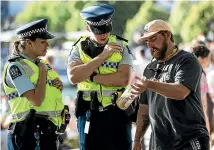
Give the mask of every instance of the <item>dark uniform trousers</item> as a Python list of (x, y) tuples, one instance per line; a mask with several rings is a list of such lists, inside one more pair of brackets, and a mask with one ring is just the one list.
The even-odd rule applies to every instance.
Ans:
[[(13, 134), (9, 131), (8, 142), (8, 149), (11, 150), (35, 150), (36, 146), (40, 146), (40, 150), (57, 150), (57, 140), (58, 136), (55, 132), (57, 129), (57, 127), (50, 121), (46, 119), (36, 118), (36, 122), (34, 127), (28, 126), (27, 126), (25, 134), (22, 137), (22, 135), (24, 124), (23, 122), (16, 123), (16, 127)], [(39, 139), (36, 138), (37, 135), (37, 138), (39, 134)], [(11, 126), (13, 127), (13, 123)]]
[[(81, 131), (85, 128), (82, 127), (86, 124), (85, 123), (81, 123), (79, 119), (78, 121), (78, 129), (81, 137), (80, 138), (80, 150), (131, 150), (132, 145), (131, 132), (131, 123), (128, 118), (124, 111), (121, 110), (117, 107), (111, 106), (106, 110), (101, 112), (97, 111), (91, 111), (91, 115), (89, 132), (87, 135)], [(85, 141), (81, 139), (84, 135), (85, 134)], [(86, 117), (80, 116), (80, 118), (84, 118)]]

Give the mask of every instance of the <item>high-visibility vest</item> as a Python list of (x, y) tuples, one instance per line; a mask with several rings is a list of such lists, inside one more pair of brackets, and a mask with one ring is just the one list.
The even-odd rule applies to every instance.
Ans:
[[(91, 100), (90, 93), (92, 91), (96, 91), (98, 96), (98, 100), (101, 102), (103, 107), (104, 107), (108, 106), (112, 104), (112, 100), (111, 99), (112, 93), (116, 92), (119, 88), (120, 89), (124, 87), (110, 87), (98, 84), (94, 82), (91, 82), (88, 78), (88, 80), (81, 82), (77, 84), (78, 91), (83, 91), (83, 99), (87, 101), (89, 101)], [(111, 57), (106, 60), (105, 61), (99, 68), (94, 71), (98, 74), (108, 74), (117, 72), (118, 67), (119, 63), (122, 59), (122, 53), (119, 53), (115, 52)], [(81, 41), (87, 40), (85, 39), (88, 37), (82, 37), (78, 42), (77, 44), (81, 60), (84, 64), (89, 62), (93, 59), (85, 53), (81, 48)], [(122, 47), (124, 51), (126, 46), (127, 46), (127, 42), (123, 41), (119, 39), (115, 36), (114, 35), (110, 35), (108, 42), (109, 43), (118, 43)]]
[[(9, 63), (6, 64), (4, 68), (3, 77), (4, 81), (3, 83), (5, 91), (11, 111), (12, 121), (10, 122), (18, 122), (24, 120), (30, 111), (30, 109), (35, 109), (37, 114), (49, 115), (48, 116), (49, 118), (55, 125), (60, 127), (62, 122), (61, 113), (64, 107), (64, 105), (62, 101), (62, 94), (60, 90), (53, 86), (52, 81), (57, 78), (59, 78), (59, 76), (50, 66), (46, 61), (42, 60), (40, 62), (45, 63), (48, 67), (47, 79), (46, 84), (46, 88), (45, 97), (42, 102), (41, 106), (38, 107), (33, 105), (27, 98), (23, 97), (19, 97), (17, 90), (14, 88), (9, 87), (5, 82), (6, 77), (6, 73)], [(15, 61), (22, 66), (26, 74), (29, 78), (35, 87), (36, 87), (39, 77), (39, 67), (28, 59), (21, 59), (19, 58), (15, 60)], [(24, 82), (23, 85), (24, 87)]]

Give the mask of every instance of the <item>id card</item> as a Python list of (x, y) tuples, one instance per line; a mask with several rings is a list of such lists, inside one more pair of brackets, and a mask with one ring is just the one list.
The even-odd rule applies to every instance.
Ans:
[(88, 121), (86, 121), (85, 126), (84, 133), (88, 134), (90, 125), (90, 122)]

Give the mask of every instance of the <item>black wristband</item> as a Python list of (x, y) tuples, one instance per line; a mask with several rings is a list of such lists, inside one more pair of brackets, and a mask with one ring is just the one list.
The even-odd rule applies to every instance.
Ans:
[(95, 72), (94, 71), (90, 77), (90, 81), (93, 82), (94, 75), (95, 76), (98, 74)]

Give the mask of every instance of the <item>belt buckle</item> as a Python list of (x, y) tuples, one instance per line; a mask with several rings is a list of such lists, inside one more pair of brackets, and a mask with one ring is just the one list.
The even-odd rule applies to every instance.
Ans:
[(98, 110), (99, 108), (99, 112), (102, 112), (108, 110), (106, 109), (101, 106), (99, 106)]

